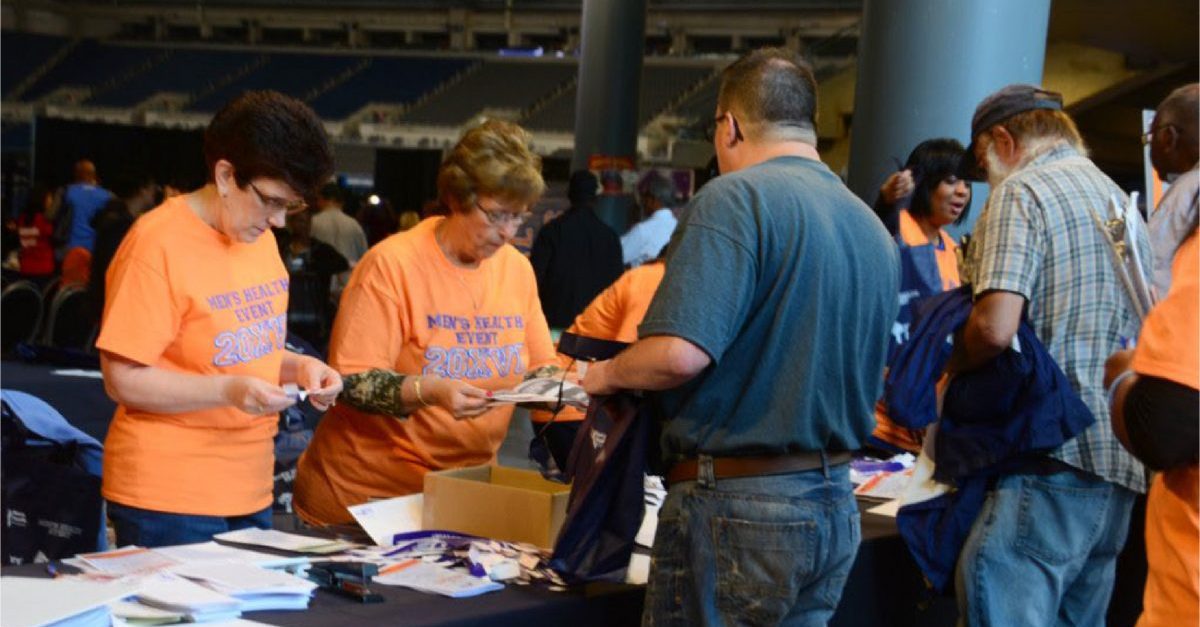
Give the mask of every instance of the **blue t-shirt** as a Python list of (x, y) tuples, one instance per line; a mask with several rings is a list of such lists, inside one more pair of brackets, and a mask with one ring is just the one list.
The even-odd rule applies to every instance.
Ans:
[(685, 385), (657, 396), (668, 420), (663, 428), (663, 449), (668, 462), (704, 453), (718, 456), (767, 455), (824, 449), (834, 451), (858, 449), (874, 427), (873, 406), (879, 396), (890, 329), (897, 315), (898, 259), (895, 244), (876, 216), (821, 162), (799, 157), (781, 157), (714, 179), (694, 198), (668, 252), (665, 277), (639, 329), (639, 336), (666, 335), (681, 337), (708, 353), (714, 363)]
[(63, 202), (71, 207), (71, 225), (66, 250), (81, 246), (91, 251), (94, 247), (96, 235), (91, 223), (94, 216), (108, 201), (113, 196), (109, 191), (96, 185), (78, 183), (68, 186), (64, 193)]

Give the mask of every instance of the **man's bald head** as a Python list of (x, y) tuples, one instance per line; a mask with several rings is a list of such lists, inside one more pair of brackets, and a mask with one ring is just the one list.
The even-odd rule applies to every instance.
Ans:
[(1200, 84), (1193, 83), (1180, 87), (1172, 92), (1159, 104), (1151, 129), (1153, 133), (1150, 142), (1152, 163), (1161, 176), (1182, 173), (1195, 167), (1200, 157), (1200, 133), (1197, 128), (1200, 123)]
[(95, 184), (98, 179), (95, 165), (91, 160), (83, 159), (76, 162), (74, 166), (74, 181), (81, 183), (86, 183)]

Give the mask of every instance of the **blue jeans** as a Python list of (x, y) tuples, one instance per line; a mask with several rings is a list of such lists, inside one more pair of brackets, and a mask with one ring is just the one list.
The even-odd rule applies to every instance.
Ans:
[(1126, 540), (1135, 492), (1093, 476), (1070, 471), (1046, 475), (1012, 475), (1001, 478), (988, 496), (960, 554), (956, 572), (956, 580), (960, 621), (973, 626), (1103, 625), (1115, 578), (1115, 561)]
[(659, 515), (642, 625), (826, 625), (836, 608), (861, 539), (859, 516), (849, 480), (847, 464), (791, 474), (714, 480), (701, 459), (699, 479), (672, 485)]
[(135, 508), (108, 501), (108, 515), (115, 528), (117, 547), (132, 545), (155, 547), (211, 541), (213, 535), (228, 531), (252, 527), (267, 529), (272, 527), (272, 510), (270, 506), (258, 512), (240, 516), (224, 517), (167, 513)]

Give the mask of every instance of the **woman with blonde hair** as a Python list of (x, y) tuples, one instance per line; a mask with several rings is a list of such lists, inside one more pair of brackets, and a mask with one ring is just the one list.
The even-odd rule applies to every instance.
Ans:
[(490, 404), (490, 390), (510, 388), (543, 366), (555, 363), (555, 354), (529, 261), (509, 243), (545, 188), (540, 172), (540, 158), (529, 149), (529, 135), (514, 123), (490, 121), (468, 131), (443, 161), (437, 179), (439, 198), (449, 215), (429, 218), (373, 247), (355, 268), (340, 305), (330, 344), (330, 363), (347, 377), (343, 401), (326, 415), (299, 464), (294, 493), (296, 512), (310, 524), (334, 524), (351, 520), (345, 506), (422, 491), (425, 472), (492, 462), (507, 432), (513, 406)]

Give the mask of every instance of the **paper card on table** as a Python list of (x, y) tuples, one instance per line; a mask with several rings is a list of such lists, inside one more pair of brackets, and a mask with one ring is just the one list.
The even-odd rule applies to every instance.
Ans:
[(270, 529), (247, 528), (214, 535), (215, 539), (233, 543), (268, 547), (283, 550), (302, 553), (325, 554), (343, 551), (359, 545), (341, 540), (333, 540), (283, 532)]
[(417, 560), (409, 560), (408, 565), (377, 576), (372, 579), (373, 583), (406, 587), (424, 592), (439, 594), (455, 598), (463, 598), (475, 596), (504, 588), (503, 584), (437, 565)]
[(104, 606), (136, 592), (138, 584), (131, 582), (101, 583), (40, 578), (8, 577), (0, 577), (0, 623), (7, 627), (33, 627), (51, 624), (74, 617), (79, 617), (102, 608), (105, 615), (110, 614)]
[(132, 601), (118, 601), (108, 605), (115, 620), (119, 619), (130, 625), (145, 626), (151, 626), (172, 624), (182, 622), (187, 618), (184, 613), (156, 608)]
[(179, 576), (163, 573), (145, 579), (137, 594), (138, 600), (147, 605), (171, 611), (180, 612), (193, 617), (207, 615), (214, 617), (232, 612), (234, 615), (225, 618), (233, 618), (240, 613), (240, 605), (238, 600), (230, 596), (223, 594)]
[(105, 552), (80, 554), (77, 557), (96, 570), (111, 574), (131, 574), (153, 572), (177, 564), (174, 559), (150, 549), (134, 546)]
[(421, 530), (424, 497), (422, 493), (374, 501), (358, 505), (351, 506), (347, 508), (358, 523), (377, 546), (391, 546), (395, 535)]
[(256, 594), (279, 594), (308, 595), (317, 588), (317, 584), (281, 571), (267, 569), (243, 562), (225, 561), (208, 561), (181, 565), (173, 568), (171, 572), (189, 579), (199, 581), (224, 594), (238, 596), (251, 593)]
[(896, 518), (898, 513), (898, 510), (901, 505), (901, 499), (894, 499), (866, 510), (868, 514), (871, 513)]
[(210, 541), (208, 542), (155, 548), (154, 551), (170, 558), (181, 564), (215, 561), (233, 561), (257, 565), (266, 568), (276, 568), (307, 563), (310, 559), (306, 557), (288, 557), (224, 545)]
[(894, 472), (881, 472), (856, 488), (853, 492), (858, 496), (883, 499), (897, 499), (903, 494), (913, 475), (913, 468), (904, 471)]

